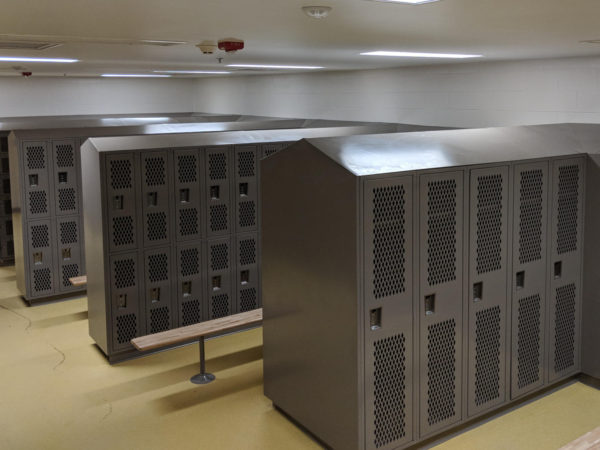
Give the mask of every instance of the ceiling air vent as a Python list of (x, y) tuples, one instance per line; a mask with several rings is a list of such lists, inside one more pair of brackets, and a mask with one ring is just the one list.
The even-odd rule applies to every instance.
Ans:
[(38, 41), (8, 41), (0, 40), (0, 50), (44, 50), (54, 48), (62, 45), (63, 44), (58, 42)]

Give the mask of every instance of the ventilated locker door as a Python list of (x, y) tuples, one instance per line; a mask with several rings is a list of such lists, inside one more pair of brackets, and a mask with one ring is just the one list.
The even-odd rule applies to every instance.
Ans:
[(133, 348), (130, 342), (133, 338), (144, 335), (146, 330), (142, 321), (139, 294), (139, 285), (144, 275), (139, 269), (138, 253), (127, 253), (110, 257), (110, 285), (112, 314), (112, 336), (113, 352)]
[(135, 156), (131, 153), (106, 157), (106, 169), (109, 179), (106, 187), (109, 235), (109, 247), (111, 252), (136, 249), (137, 245), (137, 211), (138, 203), (136, 185), (138, 174)]
[(145, 247), (151, 246), (164, 245), (170, 243), (171, 213), (170, 215), (171, 194), (169, 177), (171, 172), (170, 168), (169, 155), (167, 152), (146, 152), (141, 154), (141, 195), (143, 216), (144, 244)]
[(75, 140), (71, 139), (70, 140), (52, 141), (53, 163), (54, 191), (55, 213), (57, 216), (78, 214), (80, 209), (80, 194), (81, 190), (78, 183), (78, 175), (81, 165), (79, 160), (80, 156), (79, 147)]
[(236, 276), (235, 280), (236, 286), (236, 295), (237, 299), (235, 312), (246, 312), (261, 307), (260, 283), (259, 272), (260, 268), (258, 251), (259, 253), (258, 234), (256, 233), (245, 234), (237, 235), (235, 239), (236, 247)]
[(580, 371), (581, 278), (581, 252), (583, 237), (583, 218), (584, 158), (576, 158), (567, 160), (555, 160), (552, 165), (552, 217), (550, 271), (549, 346), (548, 370), (550, 382)]
[(176, 151), (174, 157), (175, 173), (176, 237), (177, 241), (183, 241), (196, 240), (201, 238), (202, 234), (201, 219), (202, 221), (201, 192), (201, 166), (200, 155), (197, 149), (192, 150), (180, 150)]
[(25, 184), (23, 203), (26, 210), (26, 216), (28, 220), (49, 217), (51, 210), (51, 181), (49, 177), (51, 160), (46, 142), (26, 142), (22, 145), (24, 149), (23, 154), (24, 183)]
[(261, 158), (265, 158), (274, 154), (285, 148), (290, 145), (291, 145), (291, 142), (279, 142), (275, 143), (263, 144), (261, 150)]
[(144, 253), (144, 268), (145, 272), (144, 287), (144, 294), (146, 317), (146, 328), (147, 334), (152, 334), (168, 330), (172, 328), (177, 317), (177, 313), (173, 307), (172, 281), (173, 277), (171, 259), (171, 250), (168, 246), (164, 248), (149, 250)]
[(54, 253), (55, 247), (52, 236), (53, 232), (50, 220), (41, 220), (27, 223), (28, 237), (29, 276), (28, 279), (29, 288), (28, 297), (42, 297), (51, 295), (55, 293)]
[(206, 317), (209, 320), (227, 316), (234, 312), (234, 302), (232, 284), (232, 266), (234, 262), (232, 259), (234, 255), (231, 248), (231, 240), (229, 236), (225, 238), (209, 240), (206, 247), (207, 253), (207, 304), (208, 312)]
[(59, 267), (58, 280), (58, 289), (60, 292), (79, 291), (83, 289), (79, 286), (73, 286), (68, 279), (85, 274), (85, 264), (83, 252), (83, 245), (81, 221), (79, 216), (71, 216), (69, 217), (59, 217), (56, 222), (56, 242), (58, 243), (57, 254), (57, 259)]
[(471, 170), (470, 175), (470, 186), (469, 262), (469, 290), (467, 294), (469, 319), (468, 342), (468, 415), (475, 415), (506, 401), (506, 366), (507, 300), (510, 292), (507, 285), (508, 197), (508, 166)]
[(547, 270), (548, 199), (549, 185), (547, 162), (514, 165), (513, 190), (513, 243), (511, 285), (512, 297), (511, 364), (511, 400), (542, 386), (544, 382), (546, 294)]
[(364, 282), (365, 388), (365, 449), (391, 449), (413, 441), (414, 407), (414, 364), (412, 263), (413, 259), (413, 176), (366, 181), (364, 185)]
[(206, 218), (207, 222), (206, 226), (206, 230), (207, 237), (212, 237), (229, 234), (235, 229), (231, 225), (231, 214), (230, 207), (231, 203), (230, 188), (230, 149), (226, 147), (213, 147), (205, 149), (206, 165), (206, 194), (207, 200), (206, 205), (207, 209)]
[(234, 150), (235, 167), (234, 188), (234, 194), (236, 201), (234, 207), (235, 222), (236, 232), (257, 231), (258, 213), (258, 146), (236, 146)]
[(462, 366), (463, 268), (463, 171), (421, 175), (419, 184), (420, 213), (420, 297), (420, 431), (422, 438), (462, 419), (461, 401), (462, 397)]
[(177, 288), (179, 319), (179, 326), (188, 326), (205, 320), (205, 305), (204, 298), (205, 284), (204, 275), (205, 267), (203, 255), (205, 250), (203, 241), (179, 245), (177, 249)]

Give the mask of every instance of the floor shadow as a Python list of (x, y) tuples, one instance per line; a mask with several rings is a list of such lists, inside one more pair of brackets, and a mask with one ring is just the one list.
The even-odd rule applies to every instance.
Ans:
[(47, 328), (57, 326), (88, 319), (88, 311), (81, 311), (81, 312), (69, 314), (67, 315), (54, 317), (35, 321), (32, 321), (31, 329), (42, 328)]

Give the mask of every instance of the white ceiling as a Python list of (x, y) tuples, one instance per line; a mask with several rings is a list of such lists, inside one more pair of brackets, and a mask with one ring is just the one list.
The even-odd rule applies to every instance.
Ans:
[[(33, 71), (34, 75), (66, 74), (76, 76), (115, 72), (150, 72), (154, 70), (179, 70), (224, 69), (215, 58), (224, 56), (224, 63), (295, 64), (325, 66), (326, 70), (395, 67), (405, 65), (438, 62), (431, 60), (358, 56), (361, 51), (384, 50), (484, 54), (483, 60), (491, 60), (593, 55), (600, 55), (600, 44), (583, 44), (581, 40), (600, 39), (600, 0), (448, 0), (416, 6), (357, 0), (22, 0), (4, 2), (0, 7), (0, 33), (5, 35), (69, 37), (134, 40), (146, 39), (185, 41), (189, 43), (172, 47), (155, 47), (121, 44), (67, 43), (57, 48), (40, 51), (0, 50), (0, 55), (76, 58), (81, 61), (73, 64), (0, 63), (0, 74), (15, 74), (14, 65)], [(225, 36), (245, 39), (246, 49), (233, 55), (203, 55), (194, 45), (205, 39), (216, 40)], [(327, 19), (317, 20), (306, 17), (301, 10), (302, 5), (329, 5), (334, 9)]]

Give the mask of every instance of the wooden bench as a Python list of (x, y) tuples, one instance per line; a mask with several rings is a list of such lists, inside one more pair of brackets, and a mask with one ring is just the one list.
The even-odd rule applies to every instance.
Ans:
[(69, 280), (73, 286), (83, 286), (87, 284), (87, 275), (84, 275), (80, 276), (69, 278)]
[(192, 377), (190, 381), (196, 384), (204, 384), (209, 383), (215, 379), (214, 375), (210, 373), (206, 373), (205, 362), (205, 338), (209, 336), (246, 327), (250, 325), (257, 325), (261, 323), (263, 317), (262, 308), (251, 311), (237, 314), (217, 319), (207, 321), (184, 327), (135, 338), (130, 341), (137, 350), (143, 351), (152, 350), (184, 343), (194, 340), (198, 340), (200, 348), (200, 373)]

